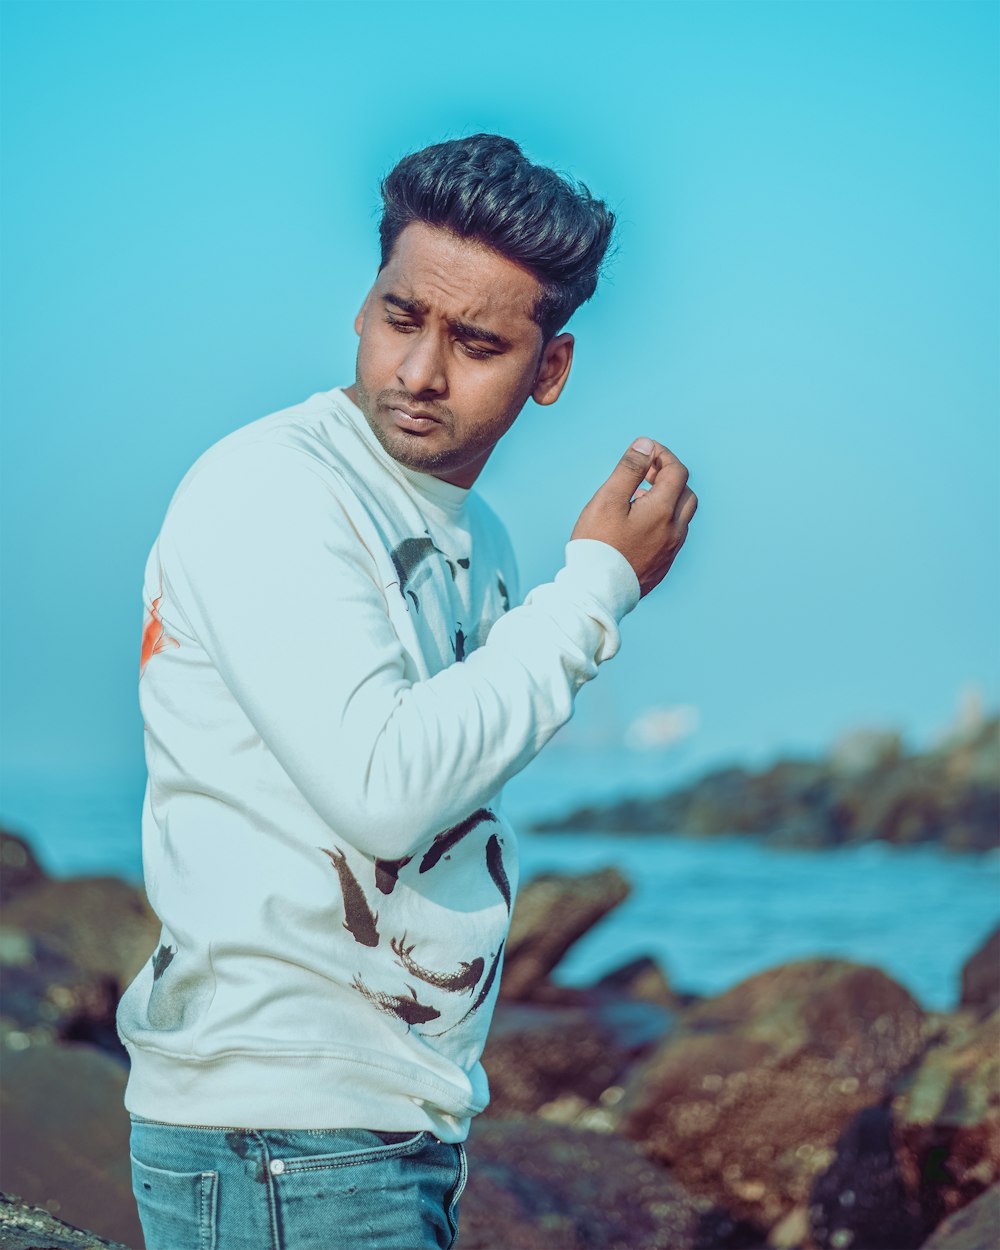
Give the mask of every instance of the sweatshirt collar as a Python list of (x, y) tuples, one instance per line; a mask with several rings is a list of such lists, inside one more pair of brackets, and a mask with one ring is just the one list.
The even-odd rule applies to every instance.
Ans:
[(461, 514), (472, 488), (464, 488), (445, 481), (428, 473), (418, 471), (400, 463), (387, 452), (372, 430), (363, 412), (350, 398), (343, 387), (336, 387), (330, 392), (339, 402), (345, 414), (376, 456), (388, 469), (408, 482), (415, 492), (453, 516)]

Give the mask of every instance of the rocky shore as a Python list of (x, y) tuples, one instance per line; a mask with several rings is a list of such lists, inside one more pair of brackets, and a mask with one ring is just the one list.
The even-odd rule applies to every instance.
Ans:
[[(494, 1096), (467, 1143), (471, 1176), (461, 1203), (461, 1246), (472, 1250), (995, 1250), (1000, 1232), (1000, 927), (963, 968), (960, 1008), (949, 1014), (926, 1013), (906, 990), (877, 968), (831, 959), (802, 960), (766, 970), (711, 999), (676, 993), (652, 961), (640, 959), (584, 989), (555, 985), (551, 973), (574, 942), (628, 894), (628, 885), (614, 869), (576, 877), (545, 876), (526, 884), (516, 903), (496, 1017), (484, 1058)], [(121, 1105), (128, 1063), (114, 1029), (114, 1010), (121, 990), (156, 947), (160, 928), (140, 889), (113, 878), (48, 879), (21, 837), (0, 835), (2, 1132), (0, 1167), (0, 1247), (9, 1250), (141, 1250), (143, 1243), (130, 1189), (127, 1115)]]
[(907, 754), (898, 732), (860, 730), (840, 738), (825, 759), (783, 759), (756, 773), (737, 766), (714, 770), (692, 784), (653, 798), (628, 798), (606, 805), (589, 805), (534, 825), (535, 830), (640, 834), (681, 834), (698, 837), (742, 833), (764, 836), (775, 845), (820, 848), (877, 839), (904, 846), (934, 841), (956, 851), (986, 851), (1000, 846), (1000, 718), (993, 717), (948, 738), (932, 751)]

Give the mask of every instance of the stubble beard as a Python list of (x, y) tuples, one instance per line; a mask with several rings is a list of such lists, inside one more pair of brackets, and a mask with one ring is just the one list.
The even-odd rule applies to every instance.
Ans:
[[(466, 443), (448, 448), (433, 448), (420, 436), (409, 435), (402, 431), (387, 431), (380, 423), (377, 416), (379, 409), (392, 404), (403, 402), (416, 408), (421, 407), (420, 403), (397, 390), (386, 389), (377, 393), (374, 401), (358, 375), (355, 382), (356, 401), (369, 426), (383, 448), (394, 460), (408, 468), (426, 473), (451, 472), (462, 468), (494, 446), (516, 417), (527, 398), (526, 394), (513, 412), (509, 409), (498, 417), (492, 425), (481, 429), (474, 445)], [(454, 428), (454, 415), (443, 404), (425, 405), (436, 416), (441, 413), (443, 426), (450, 430)]]

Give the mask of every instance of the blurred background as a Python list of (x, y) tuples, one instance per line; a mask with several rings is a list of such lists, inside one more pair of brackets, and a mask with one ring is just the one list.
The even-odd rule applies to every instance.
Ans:
[(502, 10), (453, 4), (4, 4), (3, 816), (29, 829), (54, 871), (141, 871), (137, 826), (145, 775), (137, 687), (143, 566), (173, 490), (194, 458), (231, 429), (355, 377), (353, 317), (377, 269), (378, 181), (402, 154), (447, 137), (487, 130), (515, 136), (530, 156), (582, 179), (619, 214), (618, 248), (596, 297), (574, 317), (578, 354), (567, 392), (551, 410), (528, 405), (476, 484), (507, 523), (520, 558), (523, 591), (555, 574), (578, 513), (638, 433), (660, 438), (688, 464), (701, 509), (671, 576), (624, 621), (622, 651), (579, 695), (575, 717), (508, 791), (507, 804), (524, 823), (594, 797), (659, 791), (721, 764), (763, 765), (783, 755), (818, 755), (856, 727), (898, 730), (912, 749), (929, 748), (957, 723), (995, 711), (1000, 689), (1000, 490), (996, 6), (978, 3), (511, 4)]
[(782, 960), (824, 954), (880, 965), (930, 1010), (955, 1008), (961, 964), (996, 923), (1000, 898), (994, 807), (1000, 604), (998, 7), (989, 0), (513, 3), (3, 3), (2, 821), (28, 841), (48, 875), (110, 874), (141, 882), (139, 820), (145, 776), (137, 692), (144, 563), (173, 490), (192, 461), (229, 430), (354, 378), (353, 318), (376, 272), (378, 181), (403, 154), (444, 138), (488, 130), (516, 137), (531, 158), (580, 178), (619, 215), (618, 245), (596, 297), (573, 318), (577, 357), (565, 394), (553, 408), (526, 407), (475, 486), (505, 520), (520, 558), (522, 592), (555, 574), (577, 515), (637, 434), (660, 438), (687, 464), (701, 505), (686, 546), (666, 581), (624, 621), (622, 650), (579, 695), (575, 717), (506, 792), (507, 806), (522, 825), (525, 874), (618, 867), (632, 896), (576, 946), (555, 977), (571, 987), (646, 953), (685, 991), (709, 995)]

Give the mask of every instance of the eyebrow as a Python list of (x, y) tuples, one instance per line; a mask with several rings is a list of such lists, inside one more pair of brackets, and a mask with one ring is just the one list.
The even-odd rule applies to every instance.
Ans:
[[(511, 341), (496, 332), (459, 319), (447, 319), (448, 327), (460, 338), (486, 343), (505, 350), (512, 347)], [(419, 316), (426, 315), (429, 311), (429, 307), (424, 301), (400, 296), (391, 293), (387, 293), (382, 296), (383, 301), (411, 315)]]

